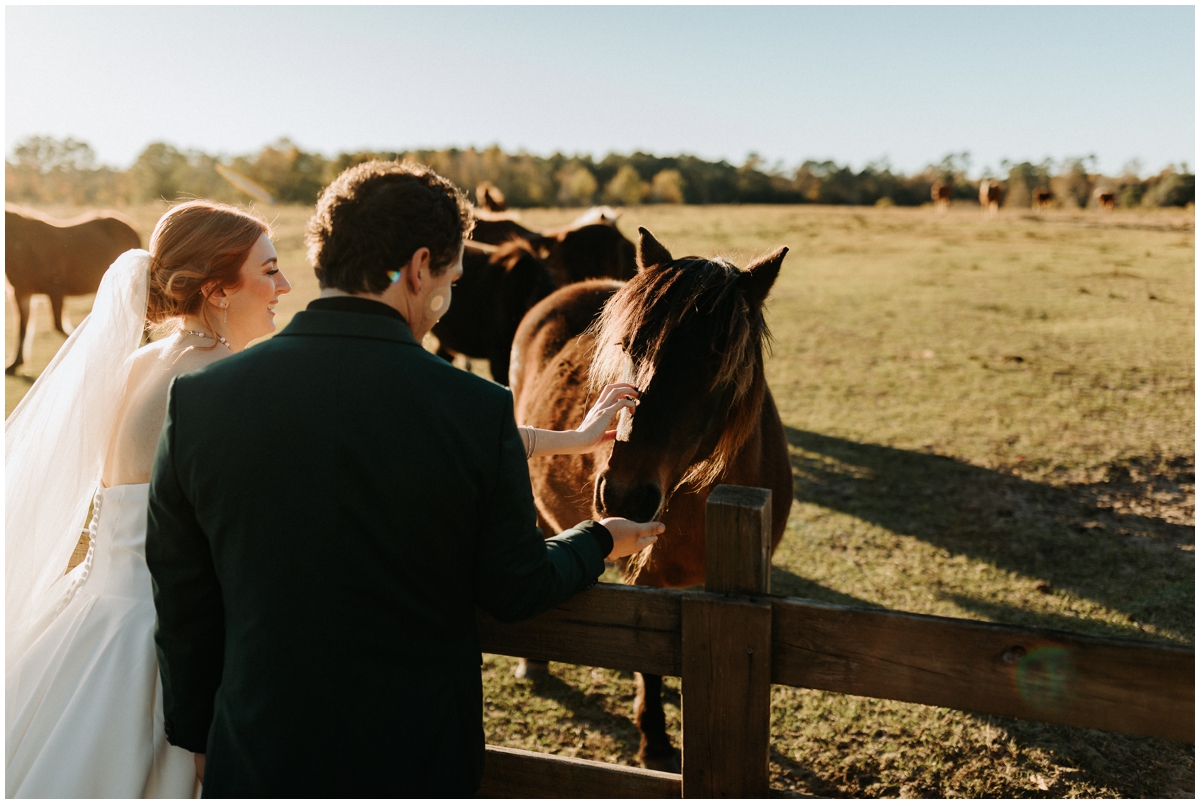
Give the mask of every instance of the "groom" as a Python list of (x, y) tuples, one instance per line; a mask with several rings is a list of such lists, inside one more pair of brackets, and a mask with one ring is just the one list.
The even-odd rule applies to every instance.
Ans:
[(158, 616), (156, 635), (168, 740), (197, 754), (207, 797), (329, 797), (472, 796), (481, 780), (484, 755), (477, 606), (505, 622), (531, 617), (595, 583), (606, 556), (628, 555), (648, 545), (662, 526), (617, 519), (583, 523), (545, 542), (536, 521), (524, 449), (508, 391), (443, 362), (423, 349), (420, 341), (448, 306), (472, 213), (459, 190), (426, 168), (374, 161), (347, 170), (323, 193), (307, 232), (309, 255), (324, 291), (273, 340), (174, 381), (152, 476), (146, 550)]

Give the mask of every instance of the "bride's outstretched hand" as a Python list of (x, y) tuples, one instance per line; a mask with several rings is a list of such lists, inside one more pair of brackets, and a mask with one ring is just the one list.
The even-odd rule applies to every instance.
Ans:
[(606, 442), (615, 439), (616, 430), (612, 428), (621, 410), (628, 409), (632, 416), (638, 403), (638, 390), (635, 386), (625, 383), (615, 383), (605, 386), (598, 400), (589, 411), (583, 422), (576, 430), (581, 439), (580, 452), (592, 451)]

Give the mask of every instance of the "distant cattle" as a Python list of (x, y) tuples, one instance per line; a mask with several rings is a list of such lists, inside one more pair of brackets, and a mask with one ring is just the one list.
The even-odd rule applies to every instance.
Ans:
[(1032, 196), (1033, 206), (1040, 210), (1049, 210), (1053, 205), (1055, 195), (1049, 188), (1042, 188), (1033, 190)]
[(1106, 210), (1111, 211), (1115, 208), (1116, 198), (1116, 193), (1111, 190), (1103, 190), (1098, 188), (1095, 192), (1095, 198), (1099, 207)]
[(141, 241), (132, 221), (114, 212), (94, 213), (63, 221), (6, 204), (5, 229), (5, 270), (19, 310), (18, 344), (15, 359), (6, 368), (6, 374), (12, 375), (23, 362), (23, 349), (29, 319), (31, 295), (36, 293), (49, 295), (55, 328), (65, 334), (62, 315), (64, 296), (89, 295), (96, 291), (105, 272), (121, 253), (141, 247)]
[(948, 182), (937, 181), (931, 186), (931, 195), (936, 207), (943, 210), (948, 208), (950, 204), (953, 190), (953, 185)]
[(1003, 185), (997, 182), (985, 179), (980, 183), (979, 194), (979, 198), (980, 204), (984, 211), (994, 214), (998, 213), (999, 207), (1003, 200), (1005, 190)]
[(485, 181), (479, 184), (476, 188), (476, 199), (478, 207), (493, 212), (502, 212), (507, 210), (507, 206), (504, 194), (494, 185), (491, 182)]
[(439, 340), (439, 355), (448, 360), (459, 354), (488, 360), (493, 379), (502, 384), (508, 383), (509, 356), (514, 334), (524, 314), (557, 288), (547, 267), (534, 253), (530, 245), (524, 240), (511, 240), (498, 247), (467, 241), (464, 249), (462, 277), (454, 285), (451, 306), (431, 331)]

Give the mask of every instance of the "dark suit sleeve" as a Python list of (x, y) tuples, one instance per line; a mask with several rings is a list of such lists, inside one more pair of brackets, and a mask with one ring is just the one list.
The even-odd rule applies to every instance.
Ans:
[(157, 612), (155, 639), (163, 690), (166, 731), (169, 742), (193, 752), (204, 753), (213, 716), (215, 694), (221, 679), (224, 642), (224, 610), (210, 545), (200, 527), (192, 502), (188, 498), (177, 472), (176, 459), (178, 384), (176, 379), (169, 389), (167, 417), (157, 447), (150, 485), (146, 557), (152, 578), (154, 602)]
[[(601, 525), (588, 521), (547, 540), (538, 526), (524, 447), (515, 423), (511, 395), (505, 394), (501, 421), (498, 463), (490, 493), (486, 495), (482, 511), (483, 525), (478, 541), (474, 571), (474, 587), (478, 606), (500, 621), (512, 622), (531, 617), (564, 601), (576, 593), (592, 585), (604, 569), (603, 558), (611, 548), (611, 537)], [(610, 548), (602, 553), (604, 543)]]

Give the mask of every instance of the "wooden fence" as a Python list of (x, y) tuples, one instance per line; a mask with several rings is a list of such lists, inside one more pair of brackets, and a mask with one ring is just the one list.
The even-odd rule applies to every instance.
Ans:
[(484, 652), (682, 677), (682, 775), (489, 746), (481, 797), (765, 797), (768, 792), (770, 693), (772, 683), (1191, 742), (1194, 738), (1194, 650), (1043, 629), (827, 604), (769, 594), (770, 491), (719, 485), (707, 501), (706, 591), (664, 590), (600, 584), (530, 621), (504, 625), (481, 613), (478, 620)]

